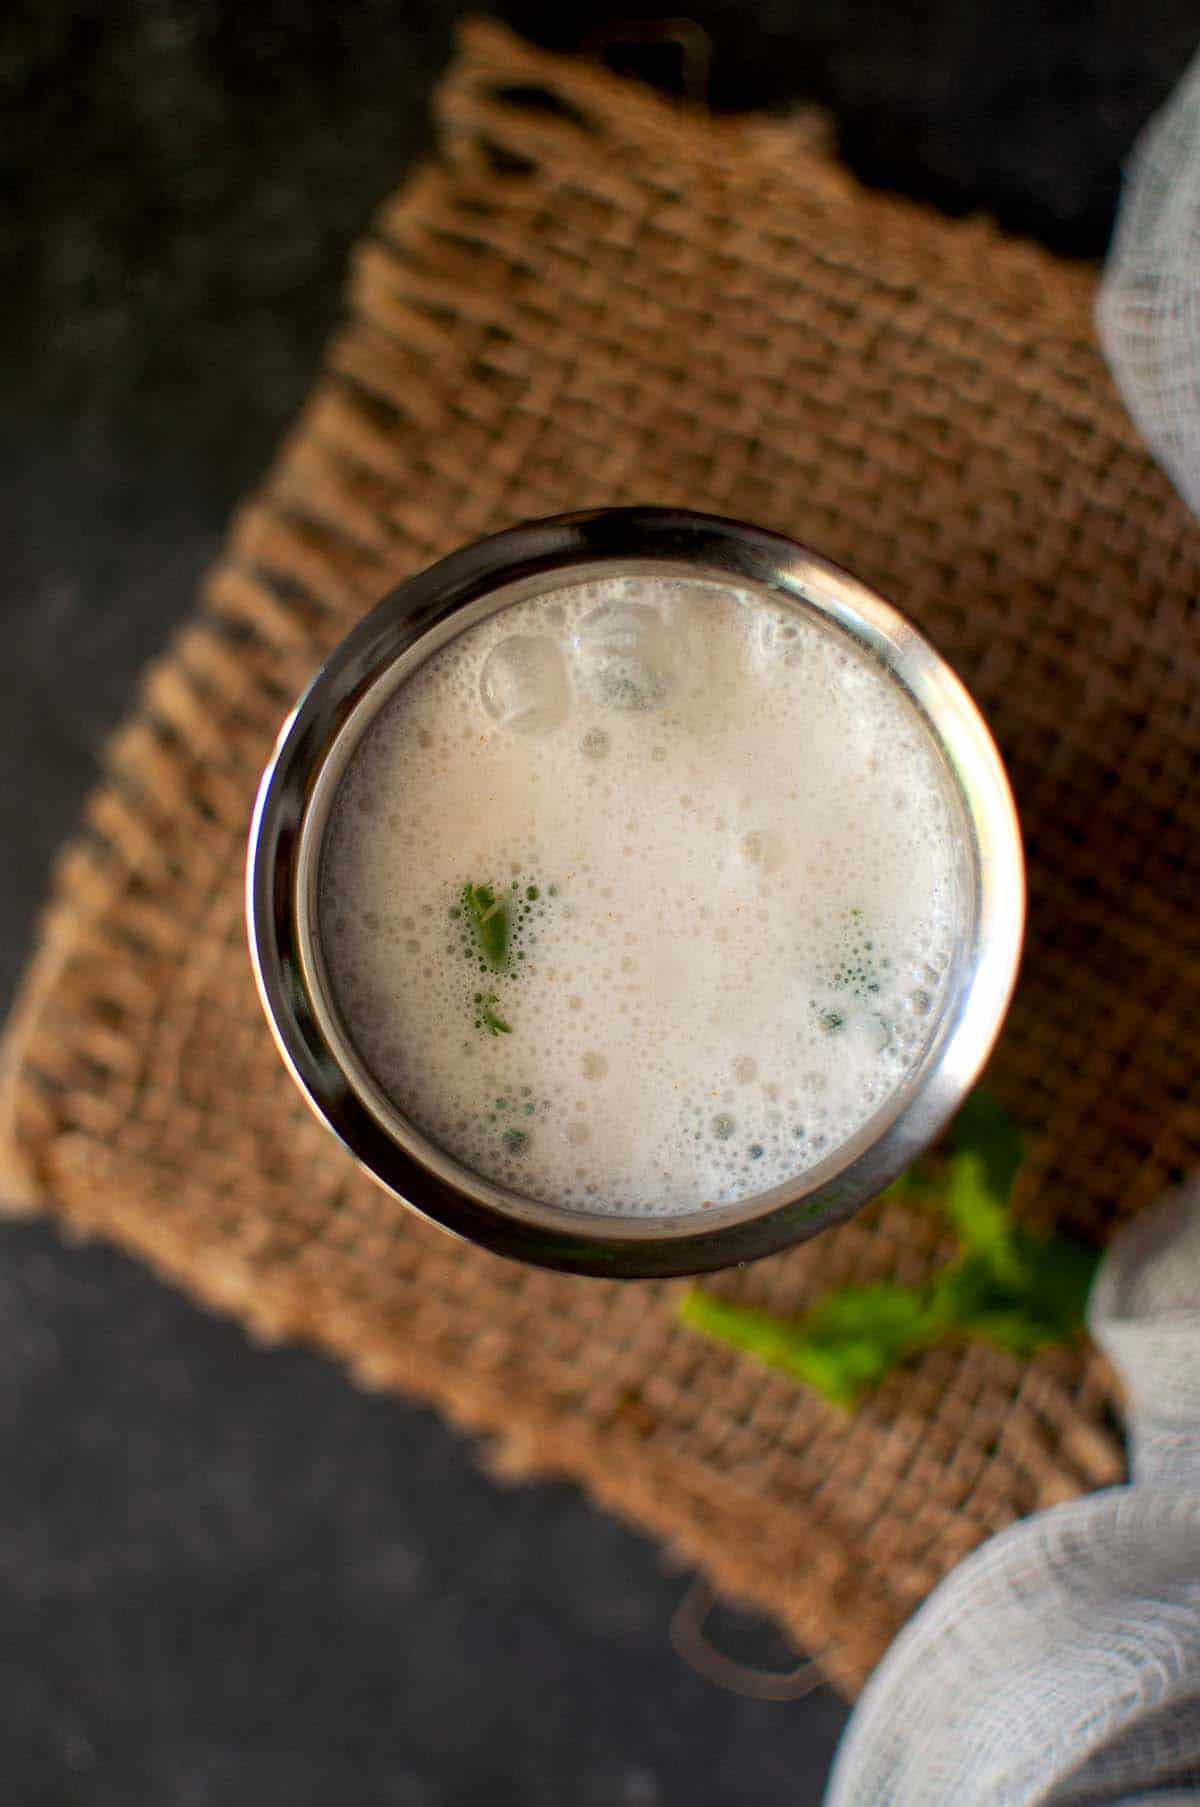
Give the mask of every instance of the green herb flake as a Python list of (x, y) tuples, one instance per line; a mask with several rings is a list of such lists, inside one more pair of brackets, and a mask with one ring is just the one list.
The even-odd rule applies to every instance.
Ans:
[(507, 900), (496, 896), (491, 886), (466, 883), (461, 892), (461, 907), (472, 929), (477, 950), (488, 968), (496, 972), (503, 971), (508, 962), (511, 934), (510, 912)]
[[(485, 1029), (494, 1036), (512, 1034), (511, 1027), (500, 1015), (497, 1008), (499, 1000), (496, 993), (476, 994), (475, 1002), (479, 1012), (475, 1027)], [(498, 1105), (502, 1104), (503, 1100), (497, 1100)]]

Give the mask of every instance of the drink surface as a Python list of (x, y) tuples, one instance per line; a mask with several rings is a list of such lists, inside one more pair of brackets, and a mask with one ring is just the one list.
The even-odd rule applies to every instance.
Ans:
[(664, 1216), (730, 1202), (794, 1179), (859, 1130), (913, 1069), (936, 1023), (963, 908), (960, 809), (944, 762), (913, 703), (871, 655), (821, 617), (755, 593), (691, 578), (628, 576), (571, 585), (505, 609), (455, 638), (398, 689), (358, 747), (335, 799), (321, 865), (318, 935), (345, 1029), (380, 1086), (408, 1119), (463, 1165), (526, 1196), (579, 1210)]

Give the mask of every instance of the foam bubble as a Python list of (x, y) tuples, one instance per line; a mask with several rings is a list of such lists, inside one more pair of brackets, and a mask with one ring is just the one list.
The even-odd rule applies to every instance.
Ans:
[[(465, 1165), (529, 1195), (582, 1210), (675, 1213), (728, 1202), (790, 1180), (856, 1132), (912, 1069), (938, 1022), (961, 909), (959, 810), (946, 769), (910, 702), (868, 655), (818, 618), (767, 597), (699, 581), (630, 576), (571, 586), (516, 605), (460, 635), (392, 697), (350, 764), (334, 809), (322, 868), (321, 932), (336, 997), (361, 1055), (403, 1112)], [(490, 887), (508, 924), (504, 958), (492, 964), (463, 904), (464, 885)]]
[(648, 712), (662, 707), (682, 677), (686, 651), (680, 637), (671, 635), (660, 609), (647, 602), (612, 598), (586, 615), (569, 640), (584, 686), (596, 702), (613, 710)]
[(570, 709), (570, 695), (564, 659), (556, 641), (546, 635), (512, 635), (493, 648), (482, 665), (479, 684), (482, 705), (488, 717), (500, 727), (531, 735), (545, 734), (563, 721)]

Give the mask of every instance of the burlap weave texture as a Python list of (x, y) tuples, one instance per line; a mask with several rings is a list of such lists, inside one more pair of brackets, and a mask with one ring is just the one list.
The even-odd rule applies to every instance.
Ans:
[[(1010, 767), (1027, 834), (1031, 885), (1029, 956), (992, 1080), (1034, 1136), (1022, 1208), (1096, 1237), (1150, 1200), (1198, 1151), (1193, 1049), (1200, 1016), (1199, 539), (1188, 514), (1140, 446), (1106, 375), (1090, 321), (1095, 278), (974, 221), (955, 223), (857, 188), (824, 152), (813, 122), (716, 122), (475, 24), (440, 95), (441, 155), (388, 204), (356, 253), (346, 321), (329, 347), (326, 370), (261, 491), (242, 509), (194, 619), (148, 677), (76, 843), (64, 857), (43, 941), (8, 1036), (4, 1128), (12, 1193), (122, 1244), (266, 1336), (309, 1336), (339, 1353), (365, 1383), (411, 1390), (488, 1435), (509, 1471), (568, 1473), (782, 1620), (851, 1693), (935, 1580), (993, 1529), (1117, 1475), (1107, 1372), (1097, 1355), (1058, 1353), (1026, 1365), (982, 1347), (932, 1353), (852, 1418), (674, 1324), (675, 1286), (579, 1281), (515, 1268), (428, 1230), (364, 1179), (307, 1113), (278, 1060), (259, 1012), (243, 944), (241, 871), (252, 792), (282, 716), (325, 652), (394, 581), (477, 534), (561, 509), (626, 502), (681, 504), (744, 517), (795, 535), (871, 582), (918, 620), (984, 705)], [(788, 1310), (849, 1277), (918, 1273), (937, 1253), (933, 1223), (892, 1205), (718, 1285)]]

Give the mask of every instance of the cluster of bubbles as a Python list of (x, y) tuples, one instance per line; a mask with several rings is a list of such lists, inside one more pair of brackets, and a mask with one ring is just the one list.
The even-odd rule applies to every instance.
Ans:
[[(349, 1037), (396, 1106), (464, 1165), (529, 1196), (587, 1211), (665, 1214), (723, 1204), (791, 1181), (855, 1134), (911, 1070), (939, 1017), (961, 909), (953, 786), (914, 708), (871, 658), (817, 618), (785, 604), (703, 581), (636, 576), (575, 585), (515, 605), (465, 631), (412, 676), (382, 710), (344, 777), (325, 845), (320, 913), (324, 955)], [(505, 955), (496, 962), (462, 899), (475, 886), (505, 910)]]

